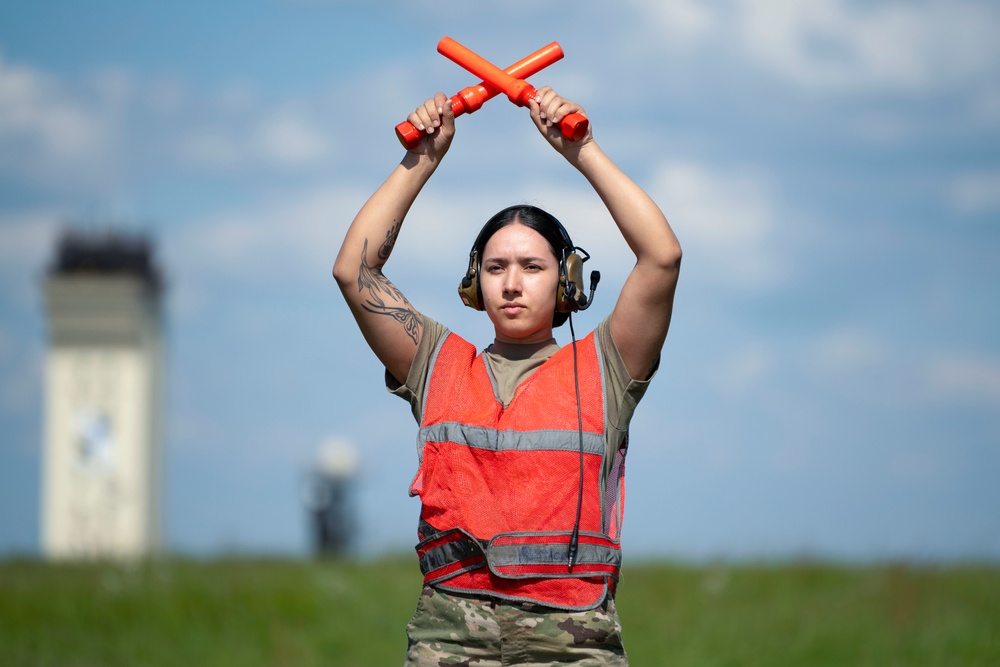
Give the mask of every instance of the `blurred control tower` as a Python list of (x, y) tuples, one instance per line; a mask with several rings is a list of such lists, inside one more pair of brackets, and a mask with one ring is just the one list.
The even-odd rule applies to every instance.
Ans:
[(45, 366), (41, 532), (43, 554), (49, 558), (136, 558), (156, 553), (161, 544), (161, 466), (163, 361), (162, 354), (162, 308), (163, 280), (148, 238), (108, 232), (94, 233), (66, 232), (59, 240), (44, 286), (49, 335)]
[(351, 441), (335, 438), (324, 443), (319, 451), (314, 468), (310, 472), (303, 490), (303, 500), (309, 514), (310, 530), (314, 552), (321, 556), (339, 556), (349, 554), (356, 545), (357, 529), (354, 506), (354, 486), (359, 464), (357, 450)]

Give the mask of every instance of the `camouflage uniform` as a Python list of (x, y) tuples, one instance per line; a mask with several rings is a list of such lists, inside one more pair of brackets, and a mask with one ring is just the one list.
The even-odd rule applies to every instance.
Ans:
[(595, 609), (582, 612), (567, 612), (529, 603), (518, 603), (488, 598), (450, 594), (425, 586), (420, 596), (414, 615), (407, 627), (409, 642), (405, 667), (505, 667), (513, 665), (599, 667), (627, 667), (628, 663), (621, 639), (621, 629), (613, 599), (609, 598)]

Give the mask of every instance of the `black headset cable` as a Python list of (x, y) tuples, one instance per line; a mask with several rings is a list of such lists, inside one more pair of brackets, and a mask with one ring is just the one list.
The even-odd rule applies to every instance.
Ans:
[[(579, 466), (579, 476), (578, 499), (575, 521), (567, 553), (569, 569), (573, 568), (576, 563), (579, 543), (579, 530), (581, 518), (584, 483), (584, 455), (581, 399), (579, 385), (579, 378), (577, 352), (577, 345), (573, 323), (572, 311), (568, 315), (573, 351), (573, 359), (574, 379), (578, 418)], [(595, 291), (601, 276), (599, 271), (592, 271), (590, 276), (589, 297), (579, 309), (584, 311), (592, 304)]]
[(577, 557), (579, 538), (579, 530), (581, 518), (584, 482), (584, 454), (582, 420), (582, 410), (580, 393), (577, 354), (577, 345), (573, 323), (572, 312), (568, 317), (572, 339), (574, 378), (578, 418), (579, 458), (579, 476), (578, 499), (574, 526), (568, 549), (568, 564), (570, 571), (574, 567)]

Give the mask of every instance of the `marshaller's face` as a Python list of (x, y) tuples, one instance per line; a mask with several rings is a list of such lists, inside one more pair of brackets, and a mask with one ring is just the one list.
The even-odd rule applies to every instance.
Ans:
[(539, 233), (516, 222), (500, 229), (486, 243), (481, 262), (480, 284), (485, 309), (494, 325), (498, 342), (531, 343), (548, 341), (552, 336), (552, 319), (554, 314), (558, 282), (559, 264), (548, 243)]

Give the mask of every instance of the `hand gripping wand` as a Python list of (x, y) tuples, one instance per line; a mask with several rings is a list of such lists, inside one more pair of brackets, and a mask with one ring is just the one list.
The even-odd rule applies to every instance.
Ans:
[[(558, 42), (553, 42), (502, 71), (506, 74), (517, 79), (523, 79), (534, 74), (564, 57), (564, 53)], [(456, 117), (465, 113), (472, 113), (482, 107), (485, 102), (500, 94), (502, 90), (484, 81), (476, 85), (465, 88), (449, 99)], [(418, 130), (407, 120), (395, 126), (396, 134), (402, 145), (409, 150), (415, 148), (424, 134)]]
[[(443, 37), (438, 44), (438, 52), (506, 94), (511, 101), (517, 105), (527, 107), (530, 101), (535, 99), (536, 89), (526, 81), (499, 68), (449, 37)], [(560, 128), (563, 136), (571, 141), (577, 141), (585, 136), (589, 126), (589, 121), (583, 114), (576, 113), (566, 116), (560, 123)]]

